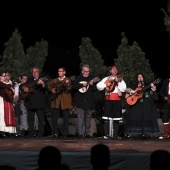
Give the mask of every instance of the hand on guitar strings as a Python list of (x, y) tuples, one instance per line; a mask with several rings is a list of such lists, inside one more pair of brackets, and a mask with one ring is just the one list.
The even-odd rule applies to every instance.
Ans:
[(94, 82), (92, 79), (89, 83), (89, 85), (91, 85), (92, 86)]
[(67, 78), (65, 81), (65, 84), (68, 88), (70, 86), (70, 82)]
[(152, 84), (150, 85), (152, 90), (155, 91), (156, 89), (156, 85), (155, 87), (154, 83), (150, 83)]
[(137, 92), (135, 90), (131, 90), (130, 93), (130, 95), (135, 94)]
[(38, 84), (45, 85), (45, 84), (43, 80), (39, 79), (37, 83)]
[(140, 91), (139, 90), (135, 91), (137, 90), (131, 90), (130, 93), (130, 95), (139, 95), (140, 93)]
[(113, 80), (117, 83), (119, 83), (122, 79), (123, 78), (119, 78), (117, 77)]
[(88, 85), (87, 81), (86, 83), (85, 81), (82, 85), (85, 87), (89, 86)]
[(110, 82), (109, 82), (105, 85), (108, 87), (109, 87), (113, 84)]

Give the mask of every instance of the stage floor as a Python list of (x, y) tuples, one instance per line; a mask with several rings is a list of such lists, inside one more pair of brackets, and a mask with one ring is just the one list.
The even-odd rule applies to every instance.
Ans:
[(75, 137), (71, 137), (66, 139), (61, 138), (53, 139), (45, 137), (40, 139), (36, 138), (0, 138), (0, 165), (7, 165), (12, 166), (16, 168), (16, 170), (35, 170), (38, 166), (37, 161), (38, 163), (38, 156), (39, 152), (43, 147), (48, 146), (54, 146), (58, 148), (61, 152), (62, 156), (62, 162), (66, 164), (70, 167), (70, 170), (83, 170), (92, 169), (92, 165), (90, 163), (90, 151), (91, 147), (97, 144), (106, 144), (110, 149), (110, 158), (111, 162), (109, 170), (125, 170), (123, 169), (130, 170), (150, 170), (150, 154), (155, 150), (161, 149), (170, 151), (170, 139), (166, 139), (162, 140), (158, 139), (134, 139), (128, 138), (120, 140), (107, 139), (99, 138), (91, 138), (79, 139)]
[(6, 138), (4, 139), (0, 138), (0, 150), (3, 151), (39, 151), (44, 147), (50, 145), (54, 146), (60, 149), (60, 151), (65, 152), (89, 152), (92, 146), (99, 143), (104, 144), (105, 144), (109, 147), (111, 152), (122, 152), (129, 153), (127, 152), (134, 153), (150, 153), (155, 150), (161, 149), (165, 149), (169, 151), (170, 151), (170, 139), (161, 139), (163, 140), (157, 139), (134, 139), (128, 138), (120, 140), (106, 139), (101, 138), (103, 137), (93, 138), (86, 138), (80, 139), (75, 137), (71, 137), (66, 139), (60, 138), (54, 138), (56, 139), (50, 138), (45, 137), (40, 139), (38, 138)]

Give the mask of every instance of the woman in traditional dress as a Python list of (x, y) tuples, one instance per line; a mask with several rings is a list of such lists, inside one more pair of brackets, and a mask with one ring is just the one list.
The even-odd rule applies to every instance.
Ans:
[(13, 97), (14, 89), (11, 84), (6, 84), (5, 81), (6, 77), (5, 73), (0, 73), (0, 131), (3, 137), (5, 137), (7, 133), (11, 134), (15, 134), (16, 132), (16, 123), (14, 110), (13, 103)]
[(125, 96), (129, 105), (129, 109), (127, 110), (127, 114), (125, 126), (125, 134), (129, 137), (145, 138), (152, 137), (157, 137), (160, 133), (158, 124), (157, 120), (158, 116), (156, 109), (153, 102), (154, 100), (153, 96), (157, 97), (156, 96), (156, 87), (154, 83), (147, 84), (144, 79), (143, 73), (142, 75), (141, 73), (137, 75), (137, 81), (136, 88), (132, 89), (128, 87), (126, 91), (129, 96), (127, 97)]

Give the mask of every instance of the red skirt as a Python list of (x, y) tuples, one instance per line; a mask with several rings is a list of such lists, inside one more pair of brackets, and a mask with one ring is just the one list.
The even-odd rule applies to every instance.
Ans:
[(15, 114), (14, 111), (13, 104), (8, 102), (4, 100), (4, 115), (5, 123), (7, 127), (10, 126), (16, 126)]

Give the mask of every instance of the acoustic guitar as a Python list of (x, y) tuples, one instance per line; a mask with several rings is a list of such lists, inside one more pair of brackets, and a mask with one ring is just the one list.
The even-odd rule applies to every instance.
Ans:
[[(114, 91), (116, 84), (117, 86), (117, 81), (116, 83), (115, 79), (110, 79), (112, 80), (109, 79), (105, 81), (105, 84), (111, 83), (109, 87), (108, 85), (105, 89), (107, 92), (111, 92)], [(125, 73), (122, 73), (116, 77), (120, 80), (123, 78), (124, 74)]]
[(31, 82), (27, 84), (27, 83), (24, 85), (23, 85), (22, 89), (28, 89), (26, 91), (22, 90), (21, 95), (21, 99), (25, 100), (27, 97), (28, 99), (28, 97), (30, 93), (34, 93), (35, 89), (38, 84), (36, 83), (40, 80), (44, 81), (48, 81), (48, 80), (47, 76), (40, 78), (35, 81), (31, 81)]
[(100, 79), (99, 77), (96, 77), (91, 80), (87, 82), (85, 81), (78, 82), (81, 84), (87, 83), (87, 86), (85, 87), (80, 88), (79, 91), (79, 92), (84, 93), (88, 90), (90, 82), (91, 81), (93, 81), (95, 83), (101, 80)]
[[(142, 87), (138, 87), (135, 89), (135, 93), (133, 94), (126, 93), (125, 97), (127, 104), (132, 105), (134, 105), (138, 100), (139, 99), (143, 97), (143, 92), (147, 90), (149, 87), (150, 89), (150, 84), (148, 85), (143, 88)], [(154, 85), (160, 83), (161, 81), (159, 78), (157, 79), (152, 82)]]
[[(56, 94), (55, 92), (54, 94), (50, 92), (49, 96), (49, 100), (52, 101), (54, 101), (57, 97), (58, 95), (62, 93), (64, 88), (66, 85), (66, 83), (64, 82), (56, 82), (58, 83), (54, 83), (48, 87), (52, 88), (50, 89), (54, 88), (56, 90)], [(76, 76), (74, 75), (68, 78), (72, 81), (71, 82), (75, 80)]]

